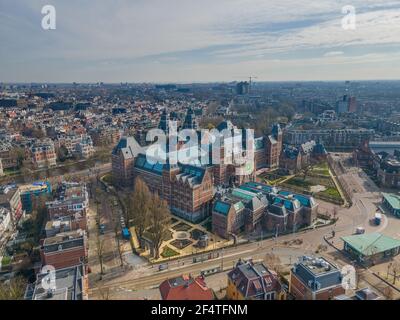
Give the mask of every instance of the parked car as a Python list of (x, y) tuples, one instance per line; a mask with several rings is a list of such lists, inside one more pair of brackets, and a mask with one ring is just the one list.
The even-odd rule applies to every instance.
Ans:
[(168, 269), (168, 264), (166, 263), (164, 264), (160, 264), (159, 267), (159, 271), (162, 271)]
[(364, 234), (365, 233), (365, 229), (362, 227), (360, 226), (356, 228), (356, 232), (354, 233), (359, 234)]
[(102, 224), (99, 226), (100, 234), (104, 234), (105, 229), (105, 225), (103, 224)]

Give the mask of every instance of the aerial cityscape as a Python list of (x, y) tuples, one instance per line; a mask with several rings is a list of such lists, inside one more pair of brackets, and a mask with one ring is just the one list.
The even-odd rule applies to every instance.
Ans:
[[(206, 20), (204, 6), (191, 1), (172, 1), (171, 6), (180, 7), (167, 22), (161, 18), (166, 6), (157, 0), (151, 5), (119, 1), (115, 8), (101, 0), (80, 35), (70, 13), (76, 9), (79, 20), (88, 9), (85, 4), (75, 9), (65, 1), (35, 4), (5, 0), (0, 6), (0, 15), (5, 16), (0, 38), (13, 52), (0, 49), (0, 260), (0, 300), (203, 300), (232, 302), (242, 300), (400, 300), (400, 91), (398, 46), (400, 41), (389, 25), (379, 26), (380, 18), (399, 20), (400, 4), (390, 1), (323, 1), (314, 7), (309, 0), (296, 14), (291, 1), (265, 3), (255, 0), (210, 3), (211, 14)], [(352, 12), (346, 5), (359, 9), (357, 29), (344, 28), (342, 19)], [(138, 12), (132, 14), (139, 22), (121, 22), (124, 29), (113, 37), (118, 20), (125, 21), (133, 5)], [(153, 25), (141, 35), (137, 28), (144, 27), (146, 14), (152, 24), (159, 18), (158, 32)], [(275, 18), (264, 24), (256, 13), (275, 12)], [(130, 46), (125, 28), (130, 28), (138, 46)], [(199, 10), (195, 21), (181, 18), (192, 10)], [(332, 32), (317, 43), (316, 29)], [(25, 25), (15, 23), (19, 11), (27, 19)], [(240, 12), (240, 5), (247, 6), (243, 19), (234, 23)], [(171, 314), (175, 309), (163, 310), (161, 304), (154, 314)], [(101, 26), (97, 21), (107, 11), (110, 18)], [(26, 39), (27, 50), (20, 47), (15, 38)], [(106, 42), (118, 52), (126, 46), (126, 55), (105, 48)], [(198, 45), (189, 41), (198, 29)], [(219, 313), (234, 312), (220, 304)], [(254, 41), (265, 35), (265, 47)], [(344, 37), (339, 41), (335, 26)], [(153, 37), (151, 44), (141, 38)]]

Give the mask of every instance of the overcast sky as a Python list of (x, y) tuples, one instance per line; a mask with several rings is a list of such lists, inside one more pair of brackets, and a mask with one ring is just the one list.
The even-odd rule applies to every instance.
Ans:
[[(93, 0), (0, 0), (0, 82), (197, 82), (242, 80), (251, 75), (258, 76), (258, 81), (312, 80), (400, 79), (400, 1), (384, 0)], [(41, 8), (48, 3), (56, 8), (56, 30), (43, 30), (41, 26)], [(341, 23), (343, 16), (341, 8), (349, 4), (356, 8), (356, 30), (343, 30)]]

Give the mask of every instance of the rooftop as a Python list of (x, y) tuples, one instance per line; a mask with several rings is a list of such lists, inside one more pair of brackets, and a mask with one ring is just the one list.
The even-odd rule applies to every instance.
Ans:
[(67, 232), (59, 234), (53, 237), (47, 238), (44, 241), (43, 245), (46, 246), (56, 244), (60, 244), (68, 241), (72, 241), (83, 237), (85, 233), (83, 230), (74, 230), (76, 231)]
[(372, 233), (368, 234), (365, 234), (348, 236), (340, 238), (354, 249), (365, 256), (369, 256), (372, 255), (389, 250), (400, 247), (400, 240), (395, 239), (378, 233)]
[(332, 264), (322, 257), (317, 258), (311, 257), (303, 257), (301, 264), (309, 271), (313, 274), (317, 275), (329, 272), (333, 270), (337, 270), (336, 266)]
[(382, 194), (384, 198), (390, 205), (393, 209), (400, 210), (400, 196), (395, 194), (386, 193), (382, 193)]
[(45, 273), (41, 273), (37, 275), (36, 282), (28, 286), (25, 295), (25, 300), (82, 300), (84, 297), (84, 283), (83, 279), (84, 275), (84, 269), (82, 265), (56, 270), (55, 279), (55, 289), (49, 289), (43, 288), (42, 280), (49, 274)]

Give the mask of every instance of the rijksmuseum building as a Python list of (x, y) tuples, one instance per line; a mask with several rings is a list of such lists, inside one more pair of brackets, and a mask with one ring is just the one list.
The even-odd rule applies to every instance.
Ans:
[[(279, 164), (279, 159), (282, 148), (282, 130), (278, 124), (273, 126), (271, 135), (250, 140), (250, 146), (254, 151), (254, 158), (249, 170), (244, 170), (249, 167), (249, 163), (236, 162), (235, 151), (230, 155), (224, 149), (224, 139), (221, 139), (220, 150), (220, 160), (218, 164), (201, 165), (200, 161), (196, 164), (184, 164), (180, 163), (174, 164), (169, 159), (167, 151), (166, 161), (162, 163), (155, 161), (149, 161), (142, 147), (142, 153), (138, 153), (138, 145), (134, 137), (122, 137), (112, 153), (112, 173), (116, 185), (127, 188), (133, 187), (135, 179), (139, 177), (146, 183), (152, 192), (157, 192), (169, 205), (172, 213), (192, 222), (198, 222), (211, 215), (213, 198), (216, 186), (232, 186), (255, 180), (255, 170), (263, 168), (277, 168)], [(201, 137), (193, 111), (189, 109), (181, 129), (194, 129)], [(168, 134), (170, 127), (169, 114), (164, 110), (162, 114), (158, 128)], [(236, 127), (229, 121), (224, 121), (217, 126), (218, 131), (228, 130), (238, 132)], [(239, 151), (246, 154), (245, 146)], [(176, 147), (179, 151), (180, 145)]]

